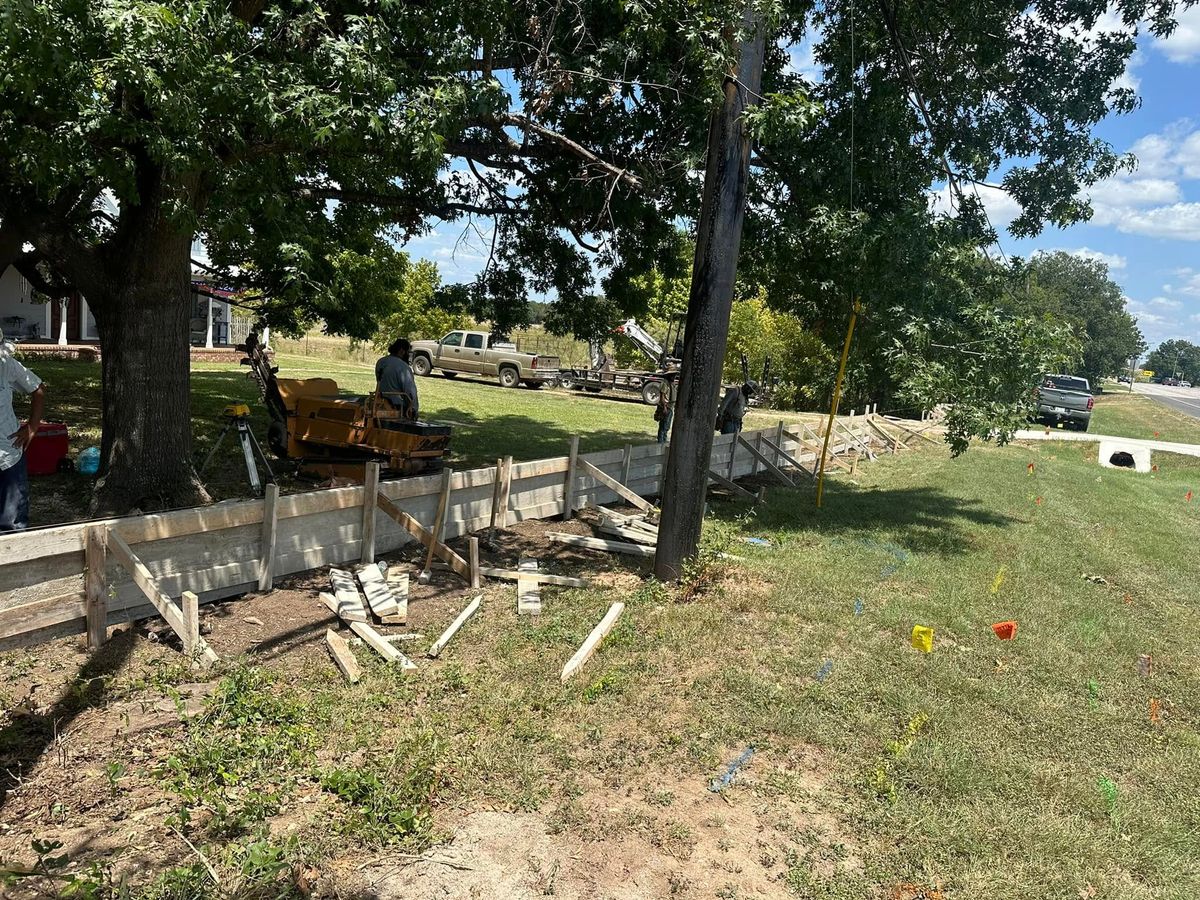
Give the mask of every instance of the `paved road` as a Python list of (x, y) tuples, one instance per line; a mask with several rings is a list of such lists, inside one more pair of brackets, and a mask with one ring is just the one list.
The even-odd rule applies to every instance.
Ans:
[(1200, 387), (1187, 388), (1166, 386), (1157, 384), (1145, 384), (1139, 383), (1134, 386), (1135, 392), (1148, 396), (1176, 410), (1200, 419)]

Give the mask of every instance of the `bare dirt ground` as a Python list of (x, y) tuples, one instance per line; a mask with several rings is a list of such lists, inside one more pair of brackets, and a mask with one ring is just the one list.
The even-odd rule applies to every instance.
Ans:
[[(732, 787), (715, 794), (703, 773), (648, 769), (632, 781), (579, 771), (571, 801), (533, 811), (455, 806), (436, 809), (438, 842), (424, 854), (338, 850), (302, 874), (299, 894), (348, 898), (612, 898), (794, 896), (786, 877), (798, 858), (828, 870), (860, 867), (853, 852), (829, 852), (851, 844), (831, 807), (819, 760), (804, 749), (772, 748), (755, 756)], [(116, 878), (142, 884), (167, 868), (195, 863), (199, 855), (174, 817), (179, 803), (152, 774), (169, 768), (188, 718), (199, 714), (217, 686), (216, 676), (191, 671), (174, 635), (158, 620), (118, 628), (104, 651), (91, 656), (70, 639), (0, 656), (0, 868), (31, 865), (33, 840), (59, 840), (71, 860), (102, 862)], [(341, 682), (324, 645), (325, 630), (340, 626), (316, 597), (328, 584), (323, 570), (283, 581), (276, 590), (202, 608), (202, 632), (222, 659), (270, 669), (285, 680), (316, 679), (334, 690)], [(645, 574), (639, 561), (550, 544), (549, 532), (591, 533), (585, 522), (526, 522), (482, 544), (481, 564), (512, 569), (523, 554), (540, 558), (542, 571), (588, 575), (598, 587), (625, 592), (636, 590)], [(420, 634), (422, 639), (396, 645), (416, 658), (474, 593), (446, 569), (436, 570), (429, 585), (416, 583), (424, 555), (414, 545), (386, 560), (412, 572), (408, 624), (378, 629), (385, 634)], [(310, 786), (267, 820), (272, 834), (304, 834), (333, 801)], [(758, 772), (791, 779), (786, 798), (776, 789), (763, 790)], [(37, 896), (30, 882), (10, 889), (6, 896)], [(487, 592), (512, 592), (512, 584), (490, 582)], [(744, 749), (729, 746), (729, 760)], [(359, 645), (360, 660), (371, 653)]]

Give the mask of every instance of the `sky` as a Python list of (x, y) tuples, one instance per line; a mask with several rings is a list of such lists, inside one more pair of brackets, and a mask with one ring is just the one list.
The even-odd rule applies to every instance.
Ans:
[[(1018, 240), (1002, 230), (1016, 213), (1016, 203), (1001, 191), (980, 188), (994, 226), (1001, 231), (1000, 246), (1006, 254), (1028, 257), (1039, 251), (1063, 250), (1107, 262), (1112, 278), (1121, 285), (1150, 347), (1176, 337), (1200, 344), (1200, 4), (1178, 15), (1178, 29), (1165, 41), (1144, 34), (1123, 80), (1139, 92), (1143, 104), (1135, 112), (1106, 119), (1094, 132), (1121, 153), (1132, 152), (1139, 161), (1136, 169), (1095, 185), (1087, 191), (1095, 210), (1091, 221), (1062, 230), (1051, 227), (1035, 238)], [(447, 282), (472, 280), (487, 259), (489, 232), (465, 231), (461, 223), (438, 223), (433, 232), (409, 243), (405, 249), (413, 256), (435, 260)], [(805, 70), (810, 64), (802, 47), (792, 55), (798, 67)]]

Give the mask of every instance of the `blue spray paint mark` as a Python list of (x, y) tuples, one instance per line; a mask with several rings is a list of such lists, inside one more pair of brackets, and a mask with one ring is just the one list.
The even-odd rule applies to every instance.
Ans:
[(887, 578), (894, 574), (899, 570), (899, 566), (893, 564), (884, 567), (880, 573), (880, 578)]
[(749, 746), (738, 758), (729, 765), (726, 772), (719, 778), (712, 780), (709, 785), (709, 791), (718, 793), (732, 783), (739, 769), (745, 765), (755, 753), (755, 747)]
[(826, 660), (816, 674), (816, 678), (818, 682), (824, 682), (831, 672), (833, 667), (833, 660)]
[(856, 598), (854, 604), (854, 614), (858, 616), (862, 615), (864, 611), (864, 601), (860, 598)]

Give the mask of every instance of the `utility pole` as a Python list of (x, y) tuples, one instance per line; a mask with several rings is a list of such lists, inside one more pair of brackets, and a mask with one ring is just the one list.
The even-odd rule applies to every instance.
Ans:
[(664, 582), (677, 580), (687, 559), (694, 557), (698, 549), (708, 484), (714, 429), (748, 191), (750, 147), (744, 112), (758, 103), (761, 90), (766, 38), (766, 25), (753, 2), (748, 2), (743, 22), (744, 33), (738, 66), (725, 77), (721, 106), (711, 114), (702, 208), (698, 228), (679, 387), (668, 462), (663, 481), (662, 510), (655, 561), (655, 575)]

